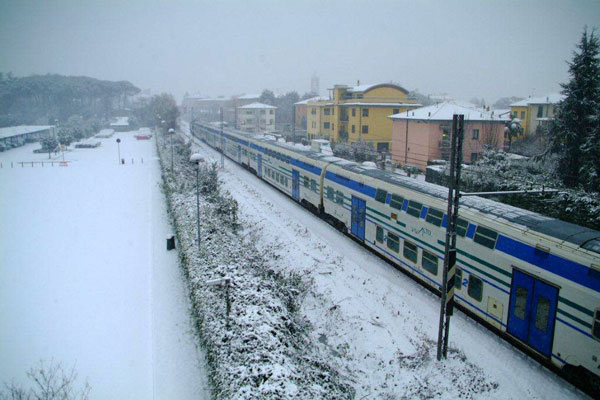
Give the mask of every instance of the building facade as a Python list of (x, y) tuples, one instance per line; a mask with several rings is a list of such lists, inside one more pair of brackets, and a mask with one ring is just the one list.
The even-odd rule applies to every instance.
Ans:
[(400, 86), (392, 84), (378, 84), (357, 86), (335, 85), (330, 91), (329, 100), (307, 101), (307, 132), (309, 139), (320, 138), (327, 139), (333, 142), (345, 141), (352, 143), (362, 139), (373, 144), (374, 148), (381, 152), (389, 152), (392, 138), (392, 122), (388, 117), (420, 106), (415, 100), (408, 98), (408, 91)]
[(248, 132), (257, 133), (267, 133), (275, 130), (275, 114), (277, 107), (272, 106), (256, 102), (236, 108), (238, 111), (238, 122), (237, 129)]
[(493, 112), (488, 112), (482, 109), (470, 108), (447, 102), (404, 112), (390, 117), (392, 121), (392, 160), (397, 164), (416, 167), (424, 172), (430, 160), (448, 160), (450, 151), (450, 138), (453, 114), (464, 114), (463, 161), (468, 163), (476, 161), (486, 149), (493, 148), (502, 149), (504, 144), (504, 134), (505, 118), (500, 118)]
[(554, 118), (556, 106), (564, 99), (564, 95), (558, 94), (549, 94), (551, 95), (540, 97), (527, 99), (514, 103), (510, 105), (511, 115), (514, 118), (518, 118), (521, 122), (524, 136), (534, 133), (538, 126), (542, 126)]

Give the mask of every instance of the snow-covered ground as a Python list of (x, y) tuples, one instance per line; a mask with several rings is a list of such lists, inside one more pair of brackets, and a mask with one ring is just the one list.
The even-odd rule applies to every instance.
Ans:
[[(246, 229), (256, 231), (264, 247), (280, 244), (279, 265), (285, 269), (299, 271), (315, 280), (312, 295), (307, 297), (302, 309), (313, 325), (313, 340), (321, 345), (321, 350), (354, 382), (357, 398), (462, 398), (531, 399), (586, 398), (581, 392), (458, 311), (451, 321), (449, 360), (441, 363), (435, 362), (435, 344), (439, 314), (439, 299), (374, 255), (231, 161), (226, 158), (225, 169), (220, 175), (226, 188), (239, 203), (241, 223)], [(196, 149), (209, 159), (218, 160), (221, 156), (202, 143)]]
[[(69, 166), (48, 165), (48, 154), (33, 154), (33, 149), (41, 147), (37, 143), (0, 153), (0, 319), (0, 382), (26, 382), (25, 373), (41, 359), (58, 361), (67, 367), (75, 366), (80, 382), (87, 378), (92, 388), (90, 399), (194, 399), (209, 398), (203, 355), (197, 348), (189, 315), (189, 302), (175, 251), (166, 252), (166, 235), (171, 231), (166, 214), (166, 205), (159, 186), (161, 179), (154, 140), (136, 141), (131, 131), (101, 140), (102, 146), (95, 149), (77, 149), (64, 154)], [(117, 137), (121, 138), (120, 153), (126, 165), (118, 165)], [(21, 166), (20, 161), (45, 161), (44, 167), (40, 164)], [(62, 160), (60, 153), (52, 159)]]

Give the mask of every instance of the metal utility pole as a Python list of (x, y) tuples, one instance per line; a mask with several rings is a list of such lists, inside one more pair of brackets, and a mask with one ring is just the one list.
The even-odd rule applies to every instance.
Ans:
[(458, 115), (454, 114), (453, 119), (451, 145), (450, 168), (446, 232), (445, 247), (443, 266), (443, 275), (441, 295), (439, 329), (438, 334), (437, 361), (447, 357), (447, 353), (450, 318), (453, 313), (456, 263), (456, 230), (460, 192), (459, 190), (461, 166), (462, 162), (462, 150), (464, 127), (464, 115)]
[(220, 107), (220, 126), (221, 146), (221, 169), (225, 168), (224, 167), (224, 150), (225, 152), (224, 146), (223, 127), (223, 107)]

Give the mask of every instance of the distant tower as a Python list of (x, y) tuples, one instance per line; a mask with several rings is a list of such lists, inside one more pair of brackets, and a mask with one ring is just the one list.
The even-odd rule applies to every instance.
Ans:
[(316, 94), (319, 95), (319, 79), (315, 72), (311, 77), (311, 92)]

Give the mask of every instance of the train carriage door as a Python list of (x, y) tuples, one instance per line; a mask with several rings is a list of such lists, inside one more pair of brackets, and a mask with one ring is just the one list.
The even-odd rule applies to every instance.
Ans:
[(238, 144), (238, 152), (237, 156), (238, 162), (239, 163), (241, 164), (241, 155), (242, 151), (241, 149), (241, 145)]
[(529, 345), (536, 350), (548, 357), (551, 355), (557, 301), (558, 297), (558, 288), (554, 287), (517, 270), (513, 270), (508, 327), (508, 332)]
[(258, 177), (262, 177), (262, 155), (258, 153), (257, 154), (257, 173)]
[(366, 209), (366, 204), (365, 200), (352, 196), (351, 226), (351, 233), (363, 241), (365, 238), (365, 231)]
[(298, 171), (294, 169), (292, 171), (292, 193), (293, 197), (296, 201), (300, 201), (299, 190), (299, 171)]

